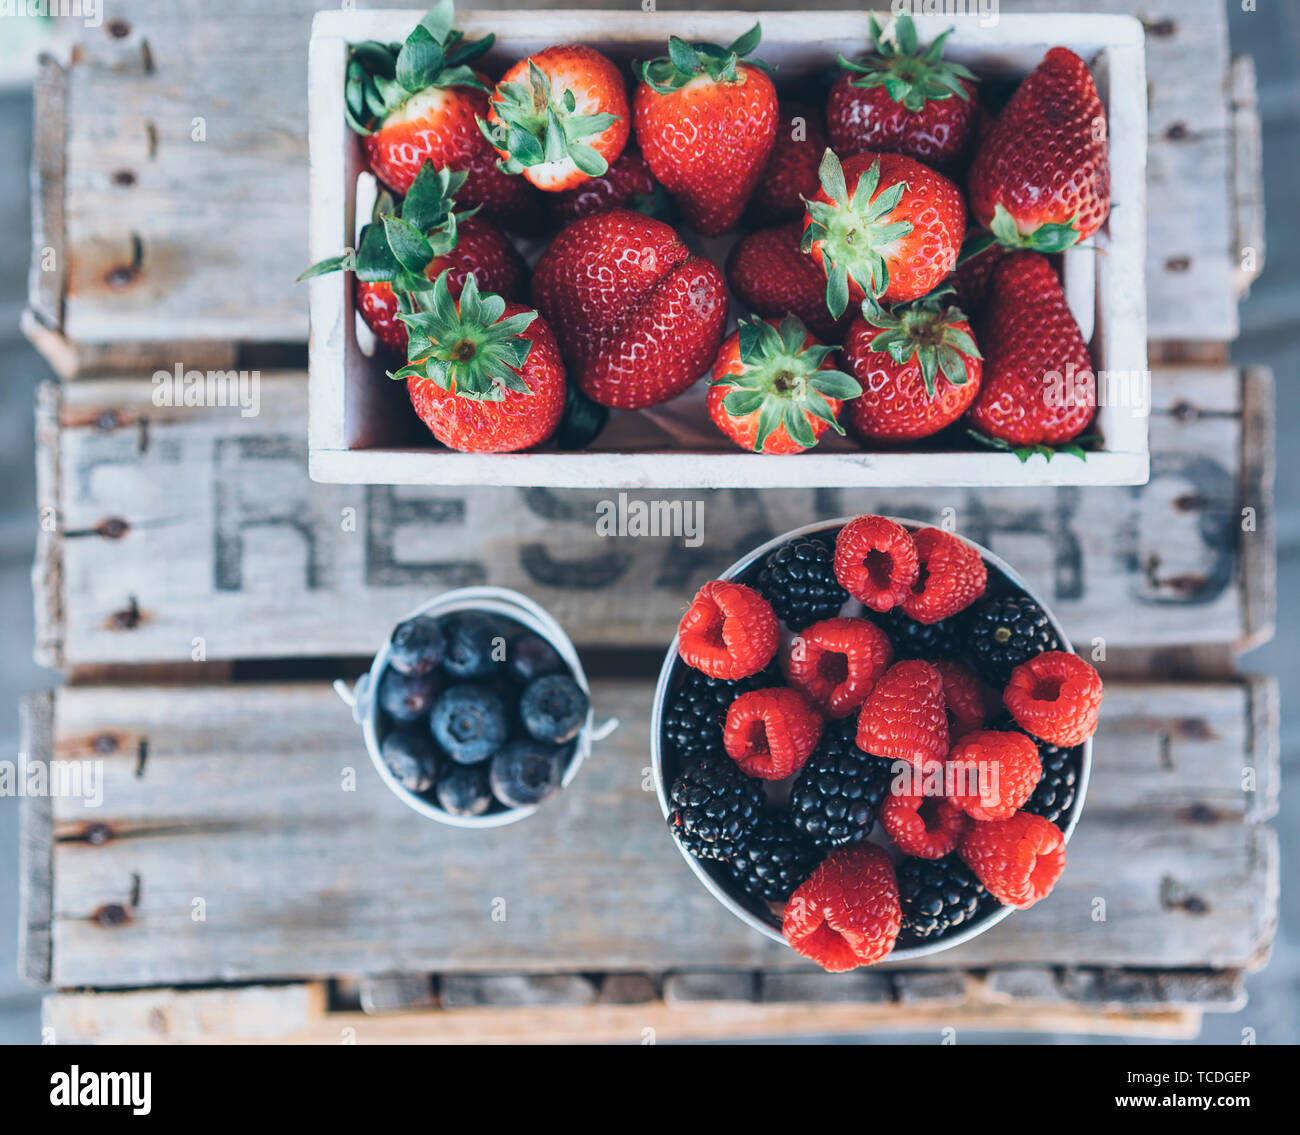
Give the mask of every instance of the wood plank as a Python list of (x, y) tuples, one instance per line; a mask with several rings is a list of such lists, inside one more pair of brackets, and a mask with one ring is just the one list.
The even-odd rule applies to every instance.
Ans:
[[(372, 772), (349, 714), (326, 686), (281, 684), (197, 688), (71, 688), (57, 695), (52, 755), (102, 761), (103, 806), (63, 796), (54, 801), (53, 983), (59, 986), (127, 986), (391, 973), (517, 973), (799, 968), (796, 956), (733, 919), (694, 879), (665, 832), (653, 794), (644, 790), (650, 686), (641, 680), (602, 680), (594, 688), (596, 712), (623, 722), (564, 794), (526, 823), (473, 834), (424, 821), (395, 798)], [(1251, 688), (1243, 684), (1110, 685), (1096, 748), (1092, 788), (1064, 878), (1050, 899), (915, 969), (1020, 965), (1235, 969), (1258, 963), (1276, 926), (1277, 847), (1256, 796), (1276, 779), (1276, 739), (1261, 735)], [(1243, 791), (1243, 768), (1255, 769), (1256, 793)], [(506, 920), (491, 917), (496, 899), (506, 900)]]
[[(220, 17), (156, 0), (139, 0), (120, 39), (84, 31), (68, 75), (66, 206), (71, 271), (63, 332), (82, 345), (125, 340), (304, 341), (307, 334), (305, 293), (290, 284), (294, 266), (306, 263), (306, 58), (309, 24), (319, 0), (287, 0), (270, 8), (247, 0), (225, 5)], [(1150, 214), (1148, 239), (1149, 333), (1155, 339), (1230, 339), (1238, 332), (1233, 277), (1238, 263), (1233, 197), (1250, 209), (1249, 168), (1233, 157), (1251, 111), (1241, 99), (1236, 124), (1229, 118), (1226, 20), (1221, 0), (1007, 0), (1001, 10), (1132, 12), (1146, 25), (1151, 118), (1148, 197), (1160, 205)], [(254, 116), (234, 112), (254, 86), (262, 94)], [(854, 8), (853, 0), (820, 0), (825, 9)], [(749, 5), (759, 11), (785, 6), (778, 0)], [(204, 141), (195, 142), (196, 119), (203, 119)], [(479, 5), (489, 10), (509, 7), (499, 0)], [(565, 0), (563, 6), (585, 8), (599, 5)]]
[(50, 56), (41, 56), (34, 86), (34, 116), (32, 146), (31, 248), (28, 281), (28, 306), (35, 319), (52, 328), (62, 327), (67, 268), (64, 224), (67, 109), (65, 68)]
[[(19, 885), (18, 942), (19, 974), (33, 985), (48, 985), (51, 975), (51, 930), (53, 910), (52, 854), (53, 850), (52, 799), (48, 796), (23, 796), (20, 802), (18, 859)], [(53, 749), (52, 737), (54, 698), (53, 693), (44, 692), (28, 695), (20, 705), (21, 733), (20, 750), (24, 761), (46, 759)]]
[[(156, 407), (146, 378), (77, 383), (42, 396), (42, 505), (58, 517), (58, 531), (43, 538), (37, 565), (39, 657), (66, 666), (273, 657), (367, 655), (405, 612), (446, 587), (489, 582), (525, 591), (553, 612), (579, 644), (659, 648), (669, 640), (690, 593), (756, 544), (811, 520), (871, 510), (936, 522), (953, 508), (958, 530), (1003, 555), (1047, 599), (1080, 642), (1104, 637), (1109, 648), (1239, 644), (1268, 634), (1273, 600), (1270, 481), (1266, 431), (1270, 402), (1253, 378), (1244, 411), (1242, 381), (1228, 368), (1156, 370), (1153, 380), (1152, 480), (1145, 488), (976, 490), (959, 489), (802, 490), (632, 493), (626, 502), (680, 502), (703, 518), (700, 537), (603, 535), (596, 524), (600, 504), (621, 499), (605, 491), (316, 485), (305, 474), (305, 385), (297, 374), (262, 375), (258, 416), (246, 418), (233, 408)], [(1241, 507), (1256, 508), (1257, 531), (1241, 533)]]
[[(249, 1033), (243, 1026), (239, 1006), (244, 990), (186, 992), (169, 990), (123, 994), (85, 993), (51, 995), (44, 1000), (43, 1021), (61, 1043), (212, 1044), (497, 1044), (532, 1043), (565, 1044), (617, 1043), (648, 1044), (716, 1039), (729, 1040), (907, 1032), (959, 1039), (966, 1031), (1014, 1030), (1165, 1039), (1193, 1039), (1200, 1033), (1201, 1013), (1195, 1008), (1144, 1010), (1006, 1004), (976, 1000), (965, 1006), (919, 1007), (809, 1003), (764, 1004), (716, 1003), (680, 1008), (658, 1002), (633, 1006), (607, 1005), (519, 1008), (437, 1009), (375, 1016), (357, 1012), (320, 1012), (302, 1026), (275, 1033)], [(251, 1010), (263, 1020), (270, 989), (247, 992)], [(202, 999), (202, 1010), (189, 1010), (189, 999)]]

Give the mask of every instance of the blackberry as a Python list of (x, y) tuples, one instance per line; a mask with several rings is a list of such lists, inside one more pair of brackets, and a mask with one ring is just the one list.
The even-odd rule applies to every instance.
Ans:
[(1042, 768), (1042, 776), (1029, 800), (1021, 807), (1022, 811), (1042, 816), (1055, 824), (1072, 809), (1076, 794), (1082, 748), (1062, 748), (1035, 737), (1016, 723), (1010, 713), (1000, 715), (990, 727), (1000, 731), (1017, 731), (1030, 736), (1038, 747)]
[(931, 860), (909, 857), (898, 863), (896, 870), (902, 914), (902, 933), (917, 941), (931, 941), (971, 921), (989, 896), (987, 891), (967, 865), (955, 853), (937, 860)]
[(682, 764), (718, 753), (721, 749), (726, 714), (732, 703), (740, 694), (775, 683), (770, 673), (764, 672), (747, 678), (731, 681), (711, 677), (691, 668), (682, 685), (669, 703), (663, 719), (662, 738), (666, 747)]
[(697, 858), (727, 861), (738, 851), (738, 842), (757, 822), (764, 806), (765, 796), (762, 782), (744, 775), (734, 763), (725, 758), (697, 761), (678, 776), (671, 787), (669, 824), (685, 848)]
[(1026, 596), (985, 599), (972, 609), (969, 624), (969, 648), (972, 661), (982, 677), (1000, 691), (1006, 686), (1013, 670), (1022, 663), (1044, 652), (1062, 649), (1060, 639), (1052, 628), (1047, 615), (1039, 605)]
[(964, 612), (932, 624), (923, 623), (906, 616), (899, 608), (872, 617), (891, 639), (897, 660), (920, 659), (929, 661), (955, 658), (962, 652), (965, 638)]
[(754, 897), (783, 903), (811, 874), (821, 860), (821, 852), (807, 844), (787, 817), (769, 815), (761, 818), (754, 827), (741, 834), (737, 842), (738, 849), (729, 866), (732, 877), (745, 892)]
[(874, 826), (878, 809), (889, 790), (893, 774), (891, 761), (864, 753), (855, 743), (856, 719), (852, 716), (828, 725), (812, 754), (798, 775), (791, 793), (790, 810), (793, 824), (813, 846), (828, 850), (856, 843), (868, 836)]
[(756, 589), (772, 606), (778, 617), (793, 631), (800, 631), (817, 622), (837, 615), (849, 598), (847, 591), (838, 583), (833, 570), (834, 550), (821, 540), (802, 536), (782, 545), (768, 556), (756, 581)]

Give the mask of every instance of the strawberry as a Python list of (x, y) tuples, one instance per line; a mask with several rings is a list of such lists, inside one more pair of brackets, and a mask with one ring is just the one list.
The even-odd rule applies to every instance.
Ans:
[(766, 780), (781, 780), (798, 772), (816, 747), (825, 721), (812, 703), (801, 691), (787, 687), (774, 687), (743, 692), (732, 703), (727, 712), (723, 736), (724, 749), (746, 775)]
[(951, 289), (943, 286), (922, 299), (884, 311), (864, 303), (864, 315), (854, 320), (841, 347), (844, 365), (862, 385), (863, 395), (848, 408), (848, 421), (859, 436), (868, 441), (902, 441), (928, 437), (956, 421), (973, 402), (981, 386), (982, 358), (965, 315), (946, 298)]
[(981, 389), (968, 414), (979, 439), (1004, 449), (1014, 449), (1023, 461), (1036, 451), (1051, 459), (1051, 446), (1066, 446), (1066, 451), (1082, 457), (1079, 447), (1065, 445), (1083, 433), (1093, 419), (1096, 401), (1096, 381), (1086, 344), (1068, 308), (1059, 279), (1046, 257), (1032, 252), (1016, 252), (1001, 258), (993, 273), (988, 312), (981, 334), (985, 357)]
[(510, 177), (498, 170), (496, 153), (479, 132), (476, 119), (488, 113), (488, 79), (468, 65), (493, 46), (492, 34), (472, 43), (451, 27), (453, 8), (451, 0), (443, 0), (427, 13), (402, 45), (385, 45), (370, 41), (352, 46), (346, 74), (345, 113), (350, 126), (359, 134), (371, 170), (394, 193), (406, 194), (425, 163), (468, 174), (460, 199), (463, 206), (476, 207), (504, 223), (525, 225), (536, 210), (535, 191), (520, 178)]
[(582, 45), (552, 46), (512, 65), (490, 95), (490, 114), (479, 123), (484, 135), (501, 156), (502, 171), (519, 175), (541, 190), (556, 192), (572, 189), (592, 177), (603, 176), (624, 150), (630, 133), (631, 119), (624, 78), (616, 65), (601, 53)]
[(554, 195), (549, 199), (551, 216), (561, 225), (612, 208), (628, 208), (653, 216), (662, 216), (666, 211), (667, 201), (660, 186), (656, 183), (644, 158), (639, 152), (628, 147), (604, 174), (588, 179), (575, 188)]
[(398, 297), (429, 289), (429, 284), (447, 271), (451, 297), (458, 298), (469, 274), (474, 272), (479, 287), (515, 302), (523, 297), (528, 269), (512, 243), (496, 226), (472, 213), (456, 213), (454, 196), (462, 190), (468, 175), (446, 169), (437, 170), (427, 161), (417, 176), (399, 210), (394, 208), (391, 195), (382, 193), (376, 203), (373, 221), (363, 228), (355, 257), (339, 256), (317, 263), (300, 275), (298, 280), (350, 267), (356, 272), (355, 295), (358, 312), (384, 348), (406, 355), (407, 329), (398, 316), (413, 309), (409, 301)]
[(751, 196), (745, 214), (746, 220), (756, 226), (768, 226), (802, 218), (805, 198), (815, 194), (819, 186), (817, 170), (822, 156), (828, 144), (821, 113), (816, 107), (802, 103), (780, 103), (778, 125), (772, 149)]
[(827, 276), (827, 308), (837, 320), (851, 301), (858, 302), (869, 296), (884, 303), (903, 302), (921, 297), (937, 286), (954, 268), (966, 226), (965, 207), (959, 190), (950, 180), (909, 157), (893, 154), (861, 154), (849, 158), (843, 163), (828, 149), (819, 167), (820, 189), (807, 205), (802, 247), (813, 255)]
[(727, 281), (741, 302), (761, 317), (796, 315), (818, 336), (829, 341), (840, 341), (852, 318), (847, 314), (837, 321), (832, 319), (825, 307), (825, 274), (815, 261), (800, 248), (802, 222), (793, 223), (747, 234), (734, 244), (726, 264)]
[(634, 105), (637, 140), (656, 178), (676, 200), (688, 224), (704, 235), (718, 235), (735, 227), (760, 176), (774, 144), (778, 119), (777, 95), (763, 64), (740, 61), (759, 44), (761, 29), (758, 24), (726, 48), (711, 44), (690, 45), (674, 36), (669, 40), (669, 55), (639, 65)]
[(562, 230), (535, 266), (532, 287), (533, 303), (555, 329), (573, 376), (587, 395), (600, 404), (618, 409), (636, 409), (660, 403), (684, 391), (712, 364), (721, 343), (726, 322), (727, 296), (724, 278), (712, 263), (691, 253), (669, 225), (635, 212), (614, 209), (580, 219)]
[(909, 14), (899, 12), (893, 26), (893, 43), (885, 39), (876, 18), (871, 16), (871, 38), (877, 53), (856, 63), (838, 56), (843, 71), (831, 88), (827, 106), (827, 119), (832, 147), (842, 158), (870, 151), (902, 153), (939, 168), (950, 169), (960, 162), (971, 142), (978, 109), (974, 84), (978, 79), (963, 65), (942, 59), (945, 39), (952, 29), (939, 35), (923, 52), (919, 48), (915, 26)]
[(432, 288), (430, 310), (401, 315), (409, 330), (408, 364), (391, 376), (406, 379), (413, 408), (440, 443), (465, 452), (509, 452), (531, 447), (548, 439), (558, 426), (565, 404), (565, 374), (555, 338), (536, 312), (490, 293), (480, 293), (473, 275), (467, 278), (459, 300), (452, 297), (445, 272)]
[(753, 317), (724, 342), (714, 364), (707, 401), (709, 415), (722, 432), (743, 448), (759, 453), (793, 454), (813, 447), (828, 428), (844, 434), (837, 418), (843, 401), (857, 396), (860, 390), (855, 380), (832, 367), (835, 348), (820, 344), (794, 315), (778, 320)]
[(1016, 90), (978, 148), (968, 178), (971, 211), (976, 221), (1008, 247), (1054, 253), (1096, 233), (1108, 215), (1110, 190), (1105, 111), (1085, 61), (1065, 47), (1054, 47)]

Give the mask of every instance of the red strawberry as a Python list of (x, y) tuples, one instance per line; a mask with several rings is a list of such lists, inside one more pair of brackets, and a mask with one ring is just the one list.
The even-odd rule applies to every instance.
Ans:
[(454, 195), (463, 190), (467, 174), (446, 169), (437, 170), (427, 161), (412, 185), (400, 209), (395, 212), (391, 196), (385, 192), (376, 203), (374, 220), (363, 228), (355, 261), (343, 256), (323, 261), (306, 270), (300, 279), (352, 266), (356, 274), (355, 293), (357, 310), (382, 347), (406, 355), (407, 330), (398, 315), (412, 310), (412, 305), (399, 303), (398, 294), (427, 290), (427, 283), (446, 273), (451, 297), (458, 298), (469, 274), (474, 273), (480, 289), (513, 301), (523, 298), (528, 269), (511, 242), (494, 224), (475, 215), (465, 216), (454, 213)]
[(402, 316), (410, 331), (409, 351), (412, 361), (392, 376), (406, 379), (413, 408), (442, 444), (466, 452), (509, 452), (528, 448), (549, 439), (559, 424), (565, 404), (565, 372), (554, 337), (536, 312), (489, 293), (479, 293), (474, 277), (470, 275), (458, 300), (451, 298), (446, 275), (440, 276), (432, 291), (431, 310)]
[(759, 453), (794, 454), (813, 447), (828, 428), (844, 434), (837, 419), (843, 400), (856, 397), (860, 389), (851, 377), (832, 368), (835, 348), (820, 344), (794, 315), (780, 320), (751, 318), (723, 343), (714, 365), (707, 400), (709, 416), (723, 433), (743, 448)]
[(839, 56), (840, 65), (845, 69), (832, 86), (826, 111), (832, 147), (842, 158), (868, 151), (902, 153), (939, 168), (951, 168), (964, 156), (973, 135), (978, 103), (974, 97), (976, 77), (963, 65), (941, 59), (947, 31), (936, 38), (923, 53), (919, 47), (915, 27), (909, 15), (900, 12), (895, 19), (892, 43), (884, 39), (875, 17), (871, 16), (871, 37), (877, 53), (855, 64)]
[(727, 712), (723, 740), (725, 750), (746, 775), (767, 780), (782, 780), (799, 771), (816, 746), (824, 724), (821, 716), (808, 698), (797, 690), (786, 687), (774, 687), (745, 692), (733, 701)]
[(773, 659), (779, 644), (779, 624), (770, 604), (756, 591), (742, 584), (721, 580), (707, 582), (700, 588), (680, 622), (678, 630), (678, 653), (685, 663), (711, 677), (731, 681), (757, 674)]
[(866, 619), (838, 617), (820, 621), (802, 631), (792, 640), (789, 658), (790, 683), (811, 698), (823, 712), (834, 718), (845, 717), (858, 710), (878, 680), (893, 662), (894, 652), (888, 636), (878, 627)]
[(983, 362), (965, 314), (948, 302), (947, 289), (939, 288), (930, 296), (886, 310), (878, 308), (852, 322), (841, 349), (845, 366), (863, 386), (863, 395), (848, 407), (848, 421), (859, 436), (868, 441), (894, 442), (928, 437), (956, 421), (972, 404), (980, 388)]
[(687, 389), (712, 364), (723, 338), (727, 306), (726, 282), (711, 261), (692, 255), (668, 224), (625, 210), (611, 210), (575, 221), (557, 236), (535, 267), (532, 288), (533, 303), (555, 329), (572, 374), (585, 393), (600, 404), (621, 409), (637, 409), (663, 402)]
[(888, 853), (883, 847), (867, 843), (833, 852), (791, 896), (784, 909), (782, 931), (794, 951), (816, 962), (829, 972), (842, 972), (879, 961), (891, 951), (901, 929), (902, 918), (896, 876)]
[(663, 195), (642, 154), (628, 147), (603, 175), (590, 178), (576, 187), (550, 197), (551, 214), (561, 225), (612, 208), (628, 208), (651, 215), (659, 215), (662, 209), (658, 197)]
[(492, 34), (472, 43), (451, 27), (453, 4), (444, 1), (425, 15), (399, 50), (371, 41), (352, 46), (346, 77), (345, 110), (350, 126), (361, 135), (366, 157), (375, 175), (395, 193), (406, 194), (425, 163), (468, 174), (460, 199), (464, 207), (482, 207), (485, 213), (509, 224), (526, 224), (536, 211), (536, 193), (521, 179), (507, 176), (497, 168), (497, 155), (480, 133), (476, 120), (488, 113), (488, 80), (468, 65), (492, 46)]
[(778, 123), (773, 147), (751, 196), (746, 211), (746, 219), (755, 226), (768, 226), (801, 219), (804, 211), (804, 198), (813, 196), (819, 187), (818, 169), (821, 158), (828, 144), (819, 109), (803, 103), (781, 103), (779, 109)]
[(955, 850), (971, 825), (971, 818), (952, 802), (941, 796), (891, 794), (884, 800), (880, 813), (881, 824), (899, 851), (922, 859), (939, 859)]
[(726, 264), (726, 276), (732, 290), (751, 311), (765, 318), (795, 314), (817, 335), (828, 341), (839, 341), (849, 326), (851, 316), (847, 314), (838, 321), (832, 319), (826, 309), (825, 296), (826, 278), (821, 268), (800, 246), (802, 222), (796, 222), (781, 227), (761, 230), (742, 237), (733, 247)]
[(987, 720), (988, 710), (984, 689), (975, 674), (960, 663), (945, 658), (931, 662), (941, 677), (950, 736), (961, 737), (983, 727)]
[(948, 774), (953, 786), (950, 790), (950, 797), (955, 805), (977, 821), (1007, 819), (1028, 801), (1043, 773), (1037, 744), (1025, 734), (1016, 732), (977, 731), (961, 737), (951, 751), (948, 760)]
[(834, 153), (828, 149), (819, 168), (820, 189), (807, 206), (803, 244), (827, 273), (827, 308), (836, 319), (845, 312), (851, 299), (855, 304), (868, 296), (886, 304), (917, 299), (934, 289), (955, 267), (966, 225), (966, 210), (959, 190), (953, 182), (911, 158), (894, 154), (858, 154), (841, 163)]
[(892, 760), (905, 760), (923, 769), (928, 762), (944, 760), (948, 752), (949, 738), (941, 678), (933, 666), (921, 660), (908, 660), (895, 664), (879, 679), (864, 703), (857, 724), (856, 744), (865, 752)]
[(1096, 730), (1103, 691), (1103, 683), (1096, 669), (1077, 655), (1063, 651), (1047, 651), (1015, 667), (1003, 693), (1003, 700), (1018, 725), (1044, 741), (1065, 748), (1073, 747), (1086, 741)]
[(971, 211), (976, 221), (1009, 247), (1027, 248), (1042, 252), (1056, 252), (1096, 233), (1110, 210), (1110, 182), (1105, 111), (1085, 61), (1065, 47), (1054, 47), (1016, 90), (979, 147), (968, 177)]
[(1059, 279), (1048, 260), (1035, 252), (1018, 252), (1005, 256), (994, 269), (988, 314), (980, 336), (984, 352), (982, 387), (969, 413), (970, 423), (1001, 448), (1061, 445), (1083, 434), (1093, 419), (1096, 402), (1096, 380), (1086, 344), (1068, 308)]
[(983, 595), (987, 581), (987, 573), (982, 556), (974, 547), (955, 535), (934, 527), (925, 527), (913, 534), (920, 565), (917, 581), (900, 605), (904, 614), (921, 623), (932, 624), (957, 614)]
[(889, 611), (903, 601), (916, 581), (919, 569), (919, 561), (914, 541), (905, 528), (888, 518), (868, 515), (855, 518), (841, 529), (836, 542), (834, 570), (838, 582), (855, 598), (877, 612)]
[(579, 44), (549, 47), (509, 67), (491, 94), (489, 116), (480, 125), (486, 138), (502, 157), (502, 167), (506, 173), (519, 174), (539, 189), (556, 192), (572, 189), (592, 177), (603, 176), (623, 151), (630, 134), (631, 118), (624, 78), (616, 64), (595, 50)]
[(1029, 907), (1047, 895), (1063, 872), (1066, 860), (1064, 838), (1060, 830), (1043, 817), (1023, 812), (1017, 812), (1005, 820), (976, 822), (962, 839), (959, 854), (990, 893), (1001, 902), (1022, 909)]
[(705, 44), (692, 46), (675, 37), (670, 38), (668, 55), (640, 65), (634, 101), (637, 140), (656, 178), (678, 202), (688, 224), (704, 235), (718, 235), (736, 226), (774, 145), (778, 116), (776, 92), (762, 65), (740, 61), (760, 42), (759, 24), (728, 47)]

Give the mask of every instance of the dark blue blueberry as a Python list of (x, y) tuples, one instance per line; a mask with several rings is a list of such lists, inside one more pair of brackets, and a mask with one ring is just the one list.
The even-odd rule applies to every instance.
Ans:
[(443, 631), (437, 619), (427, 615), (420, 615), (398, 625), (392, 633), (388, 659), (389, 665), (400, 672), (410, 675), (421, 675), (431, 673), (442, 660), (446, 643)]
[(514, 639), (509, 645), (507, 655), (507, 667), (511, 676), (521, 682), (527, 683), (541, 676), (565, 670), (565, 664), (553, 646), (543, 638), (533, 633), (526, 633)]
[(536, 740), (552, 744), (561, 744), (571, 740), (577, 735), (586, 719), (589, 703), (587, 695), (569, 675), (546, 675), (532, 682), (525, 688), (519, 703), (520, 718), (526, 731)]
[(433, 786), (437, 774), (438, 752), (430, 736), (422, 730), (401, 729), (390, 732), (381, 743), (381, 755), (387, 767), (394, 777), (404, 788), (413, 793), (425, 792)]
[(455, 815), (476, 816), (488, 811), (493, 801), (488, 781), (487, 768), (481, 765), (471, 766), (451, 765), (438, 779), (434, 795), (438, 804), (446, 811)]
[(494, 687), (476, 683), (465, 683), (448, 688), (434, 704), (431, 719), (432, 735), (439, 745), (454, 761), (464, 764), (472, 764), (486, 759), (499, 749), (509, 736), (510, 730), (508, 709), (505, 701)]
[(498, 800), (509, 806), (520, 807), (539, 804), (559, 791), (564, 773), (572, 754), (572, 746), (553, 746), (526, 739), (511, 741), (495, 754), (490, 765), (490, 782), (492, 791)]
[(439, 682), (436, 674), (408, 675), (386, 666), (381, 677), (377, 694), (380, 707), (396, 722), (406, 724), (417, 722), (428, 714), (432, 706), (439, 687)]
[(478, 612), (471, 611), (456, 614), (445, 619), (443, 627), (447, 639), (442, 668), (453, 677), (464, 681), (489, 677), (496, 672), (498, 662), (504, 657), (505, 643), (501, 627), (490, 617)]

